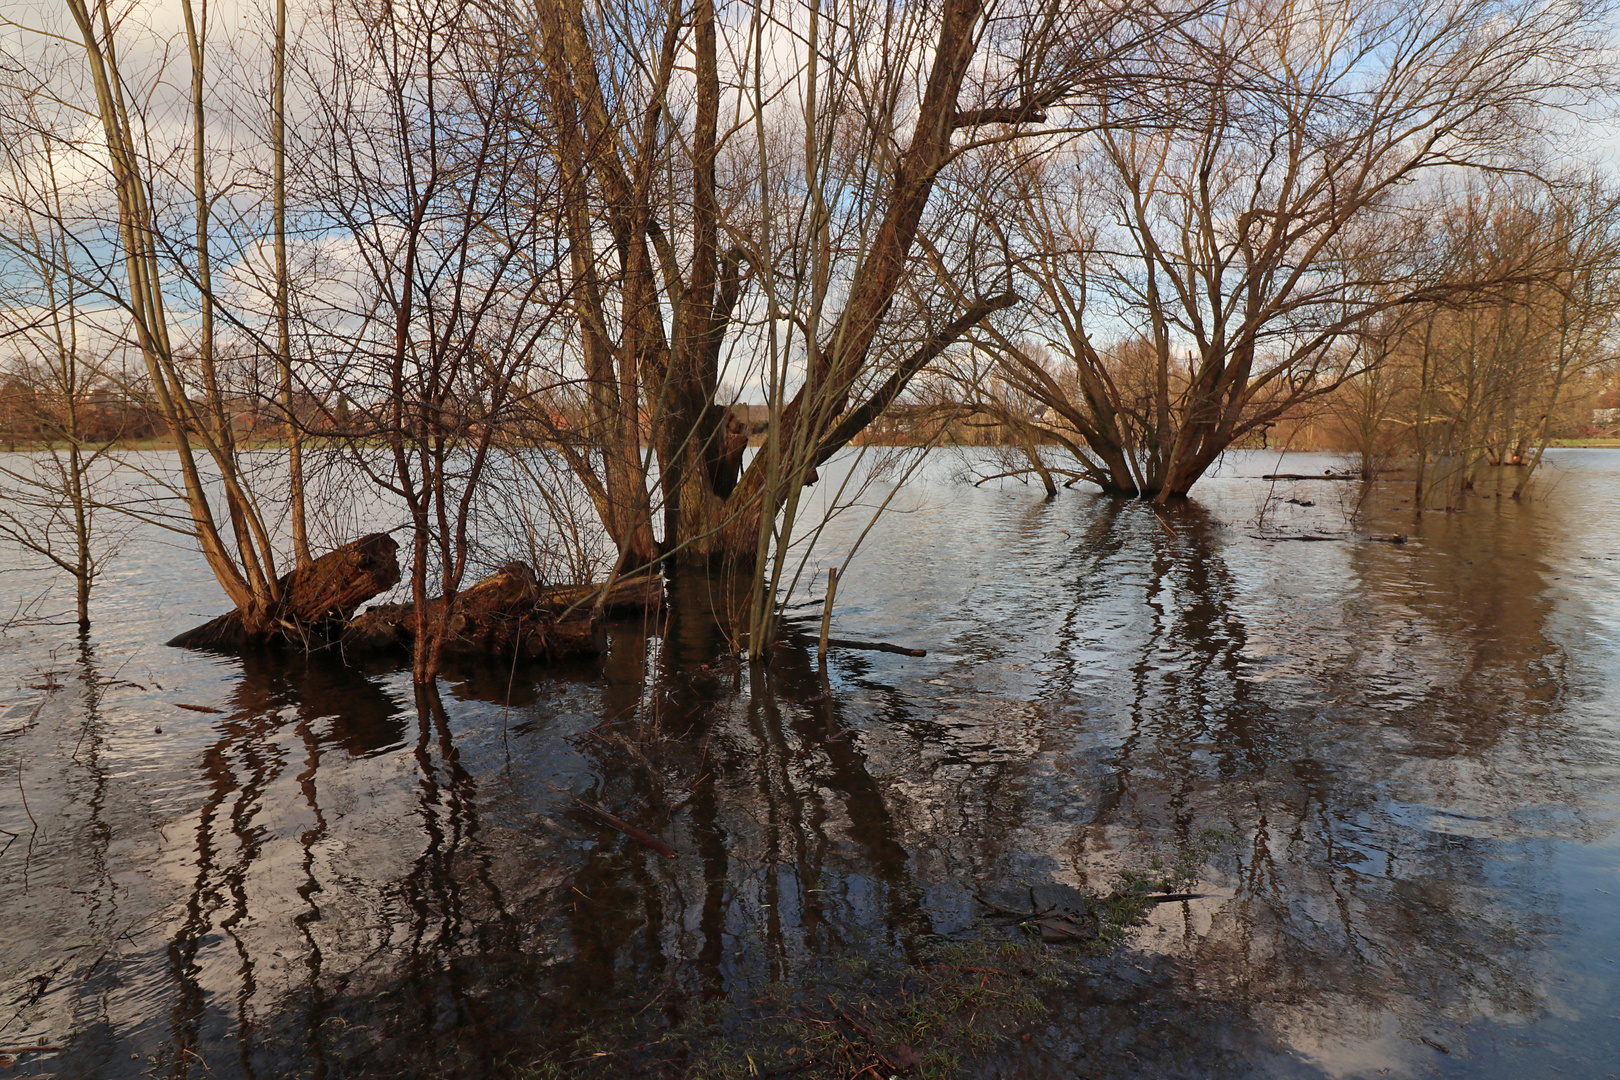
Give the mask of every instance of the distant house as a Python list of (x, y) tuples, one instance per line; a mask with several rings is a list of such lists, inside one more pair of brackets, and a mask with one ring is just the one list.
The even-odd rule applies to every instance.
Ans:
[(1597, 427), (1609, 427), (1620, 426), (1620, 408), (1602, 408), (1592, 410), (1592, 426)]

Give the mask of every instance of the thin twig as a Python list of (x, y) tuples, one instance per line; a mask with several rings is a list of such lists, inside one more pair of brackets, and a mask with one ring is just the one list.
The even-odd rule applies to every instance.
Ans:
[(927, 655), (926, 650), (906, 647), (882, 642), (865, 642), (833, 638), (828, 637), (827, 646), (851, 649), (888, 652), (915, 657), (922, 657)]
[(677, 855), (675, 849), (662, 840), (626, 822), (603, 809), (577, 796), (572, 796), (574, 802), (580, 807), (602, 822), (622, 833), (643, 846), (652, 850), (663, 857), (672, 858)]
[(23, 763), (19, 758), (18, 771), (18, 776), (19, 792), (21, 793), (23, 806), (32, 824), (36, 835), (39, 827), (37, 821), (32, 814), (29, 808), (23, 784)]

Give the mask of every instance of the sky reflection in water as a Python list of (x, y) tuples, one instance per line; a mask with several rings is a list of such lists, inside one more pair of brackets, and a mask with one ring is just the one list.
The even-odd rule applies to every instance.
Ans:
[[(928, 647), (927, 659), (840, 653), (825, 682), (804, 653), (784, 650), (765, 674), (715, 663), (725, 640), (690, 598), (673, 624), (620, 628), (603, 664), (538, 673), (462, 672), (420, 700), (397, 671), (357, 671), (328, 660), (202, 657), (146, 645), (214, 613), (218, 598), (176, 585), (201, 569), (166, 552), (125, 568), (87, 647), (39, 633), (5, 642), (0, 769), (0, 864), (0, 1047), (61, 1046), (21, 1058), (11, 1076), (481, 1075), (530, 1060), (561, 1031), (639, 1010), (671, 1022), (852, 954), (913, 960), (931, 940), (974, 933), (982, 887), (1046, 880), (1099, 888), (1156, 854), (1207, 845), (1200, 900), (1162, 906), (1126, 947), (1052, 993), (1046, 1018), (974, 1067), (989, 1076), (1606, 1076), (1620, 1071), (1620, 846), (1615, 842), (1616, 692), (1620, 685), (1620, 453), (1560, 452), (1543, 501), (1470, 500), (1467, 514), (1412, 516), (1393, 486), (1378, 490), (1353, 531), (1411, 534), (1410, 544), (1264, 542), (1254, 521), (1275, 457), (1244, 459), (1201, 486), (1193, 503), (1160, 512), (1071, 492), (1048, 504), (1032, 489), (981, 490), (950, 482), (945, 458), (879, 527), (841, 585), (836, 625), (849, 636)], [(1351, 483), (1302, 485), (1315, 507), (1272, 506), (1269, 527), (1343, 532)], [(680, 852), (663, 860), (578, 811), (576, 794), (658, 833)], [(851, 519), (824, 548), (828, 563), (860, 526)]]

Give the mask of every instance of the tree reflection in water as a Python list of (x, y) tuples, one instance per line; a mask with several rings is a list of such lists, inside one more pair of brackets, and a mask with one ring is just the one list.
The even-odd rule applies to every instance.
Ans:
[[(687, 578), (666, 622), (616, 627), (609, 657), (575, 669), (449, 671), (440, 691), (413, 695), (401, 674), (268, 654), (177, 668), (184, 698), (218, 706), (161, 745), (130, 730), (153, 727), (111, 685), (86, 644), (26, 739), (30, 804), (51, 823), (23, 863), (0, 861), (10, 918), (1, 1020), (13, 1034), (61, 1040), (61, 1053), (25, 1061), (16, 1075), (220, 1077), (477, 1076), (576, 1071), (597, 1052), (620, 1074), (678, 1072), (699, 1041), (734, 1035), (736, 1018), (772, 1011), (780, 987), (853, 972), (876, 992), (941, 939), (982, 933), (976, 891), (1023, 881), (1108, 887), (1120, 869), (1181, 849), (1208, 851), (1200, 900), (1158, 908), (1150, 925), (1049, 997), (1049, 1015), (979, 1067), (997, 1076), (1406, 1075), (1436, 1065), (1464, 1072), (1479, 1020), (1510, 1024), (1565, 1009), (1548, 941), (1564, 926), (1552, 848), (1599, 834), (1592, 792), (1616, 776), (1611, 752), (1582, 743), (1571, 701), (1591, 692), (1550, 626), (1549, 579), (1524, 530), (1556, 528), (1550, 511), (1423, 519), (1412, 544), (1261, 545), (1199, 503), (1159, 509), (1104, 500), (1054, 507), (1001, 502), (981, 547), (957, 546), (959, 594), (927, 597), (939, 628), (925, 664), (844, 653), (823, 673), (803, 650), (780, 649), (759, 672), (725, 661), (727, 581)], [(667, 860), (600, 822), (580, 799), (661, 837), (680, 853)], [(125, 775), (139, 768), (158, 778), (140, 799)], [(920, 586), (914, 577), (885, 583), (879, 602)]]
[[(189, 885), (167, 935), (165, 1032), (143, 1065), (167, 1076), (493, 1075), (571, 1046), (588, 1029), (649, 1014), (678, 1026), (707, 1001), (726, 1000), (827, 957), (889, 952), (903, 959), (931, 929), (904, 842), (827, 685), (799, 650), (752, 676), (716, 658), (724, 643), (714, 619), (688, 617), (688, 625), (620, 629), (604, 667), (550, 675), (519, 713), (472, 695), (501, 685), (496, 672), (453, 672), (456, 698), (420, 690), (409, 707), (389, 684), (328, 660), (247, 657), (199, 758), (206, 794), (190, 821)], [(677, 860), (660, 859), (577, 808), (574, 795), (661, 834), (681, 849)]]
[[(1137, 846), (1222, 834), (1209, 899), (1160, 911), (1134, 953), (1060, 1004), (1052, 1044), (1001, 1064), (1019, 1073), (1054, 1067), (1094, 1075), (1128, 1074), (1121, 1061), (1151, 1062), (1157, 1076), (1398, 1073), (1468, 1055), (1470, 1023), (1533, 1021), (1554, 1003), (1544, 938), (1558, 928), (1559, 889), (1550, 865), (1554, 841), (1591, 837), (1592, 779), (1568, 768), (1570, 734), (1556, 707), (1565, 689), (1562, 647), (1544, 632), (1547, 584), (1530, 558), (1504, 576), (1499, 555), (1528, 541), (1501, 520), (1482, 537), (1445, 522), (1416, 537), (1426, 551), (1366, 543), (1350, 546), (1336, 581), (1303, 566), (1247, 559), (1241, 573), (1269, 572), (1272, 580), (1242, 582), (1228, 558), (1230, 532), (1193, 502), (1164, 513), (1174, 533), (1140, 510), (1111, 517), (1107, 530), (1128, 540), (1087, 539), (1088, 567), (1063, 622), (1043, 720), (1049, 733), (1074, 720), (1069, 742), (1046, 745), (1088, 789), (1079, 800), (1089, 810), (1070, 855), (1079, 876)], [(1106, 621), (1122, 660), (1108, 684), (1074, 692), (1103, 608), (1118, 614), (1122, 581), (1139, 593), (1138, 615)]]

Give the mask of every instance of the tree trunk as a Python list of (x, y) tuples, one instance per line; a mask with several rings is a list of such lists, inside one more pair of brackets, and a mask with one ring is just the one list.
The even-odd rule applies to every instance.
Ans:
[(184, 648), (227, 651), (279, 641), (305, 648), (316, 648), (331, 642), (362, 603), (399, 583), (398, 545), (389, 534), (374, 533), (342, 546), (283, 576), (279, 582), (279, 601), (258, 610), (237, 609), (169, 640), (168, 645)]
[(275, 312), (277, 328), (277, 357), (285, 433), (288, 443), (289, 503), (295, 559), (299, 568), (308, 567), (312, 561), (307, 535), (301, 430), (296, 408), (291, 352), (289, 298), (289, 278), (286, 241), (285, 110), (287, 13), (286, 0), (277, 0), (274, 37), (272, 112), (273, 170), (273, 220), (275, 275)]
[[(779, 461), (780, 472), (767, 484), (772, 465), (765, 453), (756, 457), (731, 495), (720, 506), (706, 505), (696, 514), (683, 504), (674, 520), (679, 531), (665, 543), (678, 549), (682, 561), (710, 564), (720, 560), (740, 567), (753, 565), (760, 554), (762, 515), (775, 515), (788, 499), (787, 485), (798, 484), (875, 418), (916, 371), (908, 358), (873, 399), (887, 398), (875, 409), (863, 404), (850, 409), (849, 393), (867, 370), (874, 339), (899, 287), (938, 173), (951, 156), (960, 90), (977, 44), (983, 0), (947, 0), (942, 13), (939, 36), (908, 146), (895, 163), (883, 217), (850, 284), (846, 305), (823, 343), (813, 343), (806, 380), (795, 397), (781, 408), (777, 436), (783, 449), (797, 444), (804, 455), (798, 461)], [(918, 353), (926, 362), (967, 329), (939, 335)], [(1017, 299), (1009, 296), (979, 302), (989, 308), (972, 315), (968, 326)]]
[[(349, 656), (415, 650), (416, 643), (426, 638), (437, 639), (439, 659), (508, 662), (518, 659), (550, 661), (598, 655), (601, 645), (595, 600), (601, 587), (593, 585), (542, 587), (528, 564), (515, 560), (458, 594), (450, 605), (435, 597), (423, 605), (423, 616), (413, 604), (378, 605), (350, 621), (342, 633), (343, 650)], [(662, 603), (663, 585), (661, 577), (644, 575), (617, 581), (600, 600), (603, 613), (638, 614), (657, 609)]]

